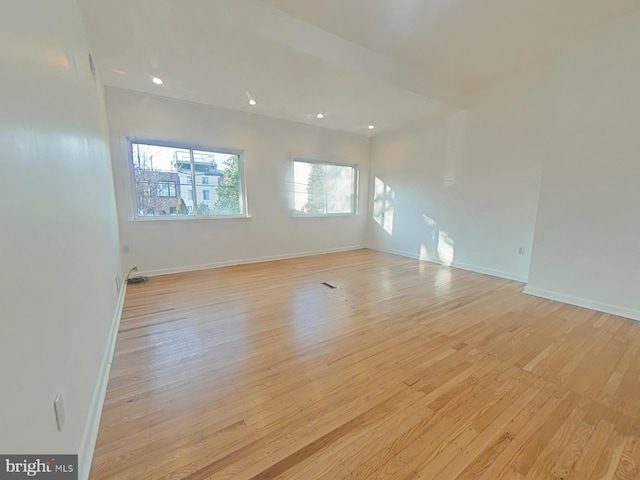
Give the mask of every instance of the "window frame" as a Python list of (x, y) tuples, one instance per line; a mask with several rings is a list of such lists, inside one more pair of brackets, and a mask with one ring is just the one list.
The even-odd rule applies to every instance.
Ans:
[[(195, 221), (247, 219), (251, 217), (248, 210), (247, 187), (244, 150), (229, 148), (207, 146), (191, 143), (156, 140), (143, 137), (126, 137), (127, 153), (129, 166), (131, 201), (131, 221), (138, 222), (171, 221)], [(240, 182), (239, 203), (242, 210), (242, 214), (232, 215), (198, 215), (195, 208), (193, 214), (185, 215), (140, 215), (137, 203), (135, 171), (132, 144), (143, 144), (162, 147), (181, 149), (190, 151), (192, 173), (191, 178), (191, 187), (196, 193), (197, 178), (194, 171), (193, 156), (193, 151), (202, 151), (214, 153), (219, 153), (238, 156)]]
[[(359, 216), (359, 211), (360, 172), (358, 164), (346, 162), (342, 162), (328, 161), (300, 156), (291, 156), (291, 166), (293, 202), (292, 216), (298, 218), (317, 218), (342, 217)], [(326, 213), (322, 214), (314, 213), (301, 213), (296, 211), (295, 202), (295, 162), (333, 166), (346, 167), (352, 168), (354, 172), (352, 190), (352, 211), (349, 213)]]

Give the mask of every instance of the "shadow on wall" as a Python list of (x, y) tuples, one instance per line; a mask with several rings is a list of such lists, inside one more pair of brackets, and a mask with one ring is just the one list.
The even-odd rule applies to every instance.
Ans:
[(449, 266), (453, 264), (455, 253), (455, 241), (450, 237), (449, 233), (441, 229), (435, 220), (423, 213), (423, 229), (422, 236), (423, 240), (420, 247), (420, 253), (419, 257), (421, 260), (434, 261)]
[(375, 177), (373, 208), (373, 219), (389, 236), (393, 236), (394, 209), (395, 193), (393, 189), (379, 178)]

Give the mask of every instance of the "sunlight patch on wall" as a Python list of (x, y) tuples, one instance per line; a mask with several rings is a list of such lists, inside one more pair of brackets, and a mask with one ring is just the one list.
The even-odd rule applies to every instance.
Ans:
[(431, 218), (426, 215), (423, 214), (423, 218), (428, 227), (432, 228), (436, 228), (437, 227), (437, 223)]
[(427, 247), (423, 242), (421, 245), (419, 259), (422, 260), (430, 260), (429, 252)]
[(441, 231), (439, 233), (438, 247), (437, 248), (438, 255), (443, 264), (449, 266), (453, 263), (455, 250), (455, 245), (453, 239), (450, 238), (447, 232)]
[(441, 229), (437, 222), (432, 218), (423, 213), (424, 229), (420, 250), (420, 260), (436, 261), (450, 267), (453, 263), (455, 254), (455, 243), (447, 231)]
[(373, 217), (374, 221), (383, 228), (385, 232), (392, 236), (393, 233), (394, 207), (395, 193), (389, 185), (387, 185), (377, 177), (375, 176), (373, 209)]

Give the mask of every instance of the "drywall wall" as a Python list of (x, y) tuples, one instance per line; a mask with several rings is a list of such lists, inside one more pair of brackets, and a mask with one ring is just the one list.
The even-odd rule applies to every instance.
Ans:
[[(124, 269), (137, 265), (143, 273), (156, 274), (353, 248), (362, 245), (365, 220), (369, 155), (369, 142), (367, 138), (302, 124), (225, 110), (212, 107), (107, 88), (107, 107), (111, 131), (113, 162), (122, 246), (129, 252), (123, 254)], [(133, 220), (134, 203), (128, 152), (127, 137), (212, 147), (244, 150), (249, 217), (245, 219)], [(327, 218), (301, 218), (292, 216), (292, 155), (321, 160), (353, 163), (359, 166), (361, 181), (359, 215)]]
[(503, 277), (525, 281), (527, 277), (543, 163), (546, 128), (551, 114), (554, 86), (548, 76), (548, 66), (541, 65), (530, 71), (521, 72), (501, 81), (479, 93), (467, 109), (441, 119), (377, 137), (372, 141), (371, 191), (367, 243), (371, 247)]
[[(117, 221), (102, 88), (91, 74), (84, 28), (75, 0), (3, 0), (0, 18), (0, 158), (3, 174), (0, 178), (2, 197), (2, 218), (0, 286), (0, 384), (2, 388), (0, 415), (0, 452), (25, 454), (81, 453), (80, 463), (86, 467), (91, 443), (88, 427), (94, 423), (104, 367), (104, 360), (118, 304), (115, 276), (120, 272)], [(66, 410), (66, 421), (62, 431), (57, 431), (53, 402), (58, 391), (62, 393)]]
[[(560, 51), (550, 65), (512, 75), (487, 88), (467, 108), (448, 117), (375, 138), (372, 143), (370, 210), (366, 241), (371, 247), (528, 282), (525, 292), (640, 320), (640, 303), (636, 291), (640, 281), (640, 225), (638, 219), (640, 164), (637, 160), (639, 148), (640, 98), (637, 94), (640, 62), (634, 52), (640, 51), (640, 12), (595, 28)], [(524, 255), (517, 254), (520, 247), (524, 247)]]
[(640, 80), (640, 12), (598, 28), (560, 53), (553, 76), (562, 89), (557, 97), (555, 111), (550, 127), (547, 157), (542, 185), (529, 282), (526, 292), (596, 309), (640, 319), (640, 196), (640, 96), (637, 91)]

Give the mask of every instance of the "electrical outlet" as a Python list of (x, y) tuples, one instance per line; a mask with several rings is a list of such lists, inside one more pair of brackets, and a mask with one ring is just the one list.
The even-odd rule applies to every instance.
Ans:
[(525, 247), (519, 247), (518, 252), (519, 255), (525, 255)]
[(66, 417), (63, 399), (62, 395), (59, 391), (54, 400), (54, 409), (57, 425), (58, 430), (61, 431), (65, 422)]
[(116, 274), (115, 278), (116, 288), (118, 292), (120, 291), (121, 287), (121, 282), (120, 275), (118, 274)]

